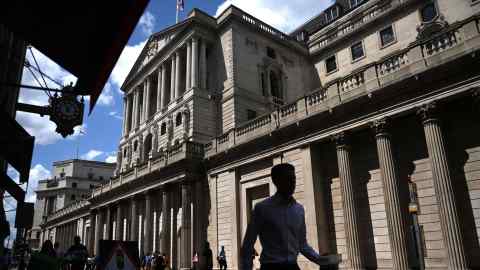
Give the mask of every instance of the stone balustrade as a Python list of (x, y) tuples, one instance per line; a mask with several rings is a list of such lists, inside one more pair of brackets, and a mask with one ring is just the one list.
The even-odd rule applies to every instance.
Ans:
[(326, 34), (322, 31), (315, 35), (310, 39), (314, 40), (322, 35), (322, 38), (315, 42), (310, 46), (311, 52), (315, 52), (325, 47), (334, 42), (340, 38), (352, 32), (361, 27), (367, 23), (372, 21), (376, 19), (387, 12), (393, 10), (392, 1), (388, 0), (389, 1), (381, 1), (374, 5), (363, 11), (361, 15), (356, 16), (357, 20), (352, 21), (348, 21), (342, 25), (336, 27)]
[[(280, 107), (269, 113), (252, 120), (221, 135), (206, 145), (205, 156), (209, 157), (261, 136), (269, 134), (273, 131), (287, 126), (319, 113), (324, 113), (343, 102), (370, 94), (376, 91), (381, 91), (384, 86), (398, 82), (407, 77), (412, 77), (426, 70), (444, 63), (450, 59), (470, 54), (474, 50), (480, 49), (479, 17), (475, 17), (452, 26), (430, 38), (413, 44), (402, 51), (393, 53), (379, 61), (370, 63), (354, 73), (327, 83), (325, 87), (317, 91), (310, 93), (294, 102)], [(386, 6), (378, 6), (377, 15), (384, 11)]]
[(243, 13), (241, 17), (243, 21), (244, 21), (250, 24), (259, 30), (263, 32), (265, 32), (278, 38), (282, 40), (294, 40), (288, 35), (287, 35), (280, 31), (268, 25), (248, 14), (244, 13)]
[(56, 211), (52, 214), (48, 216), (47, 215), (46, 223), (47, 223), (58, 218), (66, 215), (80, 209), (87, 208), (90, 204), (90, 202), (86, 200), (79, 200), (81, 201), (76, 201), (69, 205)]
[(193, 142), (185, 142), (180, 144), (172, 146), (168, 150), (151, 157), (148, 161), (134, 167), (127, 171), (123, 172), (118, 176), (110, 180), (109, 182), (102, 185), (93, 190), (92, 197), (95, 197), (118, 187), (124, 183), (132, 181), (136, 179), (140, 176), (148, 174), (155, 170), (159, 170), (181, 160), (192, 158), (204, 158), (204, 146), (205, 145)]

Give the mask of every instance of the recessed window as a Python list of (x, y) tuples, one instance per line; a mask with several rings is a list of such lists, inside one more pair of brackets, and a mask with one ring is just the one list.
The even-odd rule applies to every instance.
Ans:
[(360, 41), (351, 46), (351, 50), (352, 60), (354, 61), (359, 59), (365, 56), (362, 42)]
[(332, 21), (336, 19), (339, 15), (339, 13), (338, 6), (334, 6), (333, 8), (329, 9), (326, 11), (325, 12), (326, 19), (327, 23)]
[(348, 1), (350, 2), (350, 7), (353, 8), (361, 4), (364, 0), (352, 0)]
[(88, 175), (88, 179), (91, 179), (89, 180), (93, 179), (94, 174), (91, 172), (89, 172)]
[(424, 22), (424, 23), (433, 21), (437, 15), (435, 4), (432, 2), (422, 8), (420, 12), (421, 12), (422, 21)]
[(124, 158), (127, 154), (127, 148), (124, 148), (123, 152)]
[(76, 200), (76, 196), (72, 194), (70, 197), (71, 202), (72, 201)]
[(267, 56), (273, 59), (275, 59), (276, 58), (276, 54), (274, 49), (270, 47), (267, 46)]
[(256, 118), (257, 116), (257, 112), (253, 110), (247, 109), (247, 120), (251, 120)]
[(102, 181), (104, 180), (104, 177), (103, 176), (99, 176), (99, 180)]
[(176, 119), (175, 122), (177, 127), (181, 125), (182, 123), (182, 117), (181, 113), (179, 113), (176, 115)]
[(135, 141), (134, 144), (134, 152), (136, 152), (138, 148), (138, 141)]
[(89, 187), (90, 189), (94, 189), (96, 187), (92, 184), (90, 184)]
[(333, 55), (325, 60), (326, 68), (326, 72), (329, 73), (333, 72), (337, 70), (337, 66), (336, 59), (335, 55)]
[(77, 188), (77, 183), (75, 182), (72, 183), (72, 188)]
[(165, 122), (161, 124), (160, 133), (162, 135), (166, 134), (166, 123)]
[(384, 47), (394, 42), (395, 40), (395, 36), (394, 31), (392, 26), (390, 26), (380, 31), (380, 36), (381, 46)]

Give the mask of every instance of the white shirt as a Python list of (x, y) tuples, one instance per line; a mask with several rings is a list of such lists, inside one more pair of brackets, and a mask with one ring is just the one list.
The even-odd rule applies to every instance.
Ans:
[(258, 235), (262, 246), (262, 252), (260, 258), (261, 264), (270, 263), (282, 263), (293, 264), (297, 262), (298, 253), (300, 253), (313, 262), (320, 264), (324, 259), (307, 243), (306, 236), (305, 213), (303, 206), (296, 202), (293, 198), (285, 199), (278, 193), (257, 204), (254, 209), (244, 238), (241, 253), (241, 270), (251, 270), (254, 251), (254, 244)]

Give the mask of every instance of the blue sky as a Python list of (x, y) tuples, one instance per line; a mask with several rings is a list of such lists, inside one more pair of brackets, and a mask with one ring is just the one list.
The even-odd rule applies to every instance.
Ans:
[[(21, 112), (17, 114), (17, 119), (28, 132), (36, 137), (27, 200), (31, 201), (35, 200), (34, 190), (39, 180), (50, 177), (52, 163), (56, 161), (74, 158), (78, 146), (80, 158), (112, 162), (116, 161), (115, 155), (122, 130), (123, 96), (119, 88), (137, 57), (150, 34), (157, 32), (175, 23), (176, 0), (151, 0), (115, 67), (92, 114), (88, 116), (86, 107), (84, 123), (82, 127), (77, 127), (74, 135), (64, 139), (54, 132), (56, 126), (45, 117)], [(235, 5), (264, 21), (286, 32), (290, 31), (321, 11), (330, 4), (330, 0), (185, 0), (185, 9), (180, 15), (180, 19), (185, 18), (189, 11), (195, 7), (215, 16), (231, 4)], [(51, 61), (40, 52), (33, 49), (33, 53), (39, 64), (41, 70), (63, 84), (76, 81), (74, 77)], [(40, 105), (47, 105), (48, 99), (44, 92), (21, 89), (20, 102)], [(31, 73), (25, 68), (22, 83), (30, 85), (37, 85)], [(8, 219), (13, 221), (14, 213), (8, 213)], [(27, 50), (27, 57), (33, 65), (32, 57)], [(16, 177), (15, 171), (9, 170), (11, 177)], [(14, 203), (9, 201), (6, 207), (8, 210)], [(52, 83), (49, 83), (49, 87), (58, 87)]]

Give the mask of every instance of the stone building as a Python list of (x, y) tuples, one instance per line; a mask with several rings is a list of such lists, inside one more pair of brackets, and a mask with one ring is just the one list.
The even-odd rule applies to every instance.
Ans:
[[(272, 165), (288, 161), (295, 166), (297, 179), (295, 198), (305, 206), (308, 238), (314, 249), (342, 255), (341, 269), (414, 269), (424, 264), (427, 269), (480, 269), (480, 240), (480, 151), (478, 51), (480, 47), (479, 1), (465, 0), (337, 0), (332, 6), (291, 33), (285, 34), (233, 6), (215, 18), (195, 8), (184, 21), (151, 36), (123, 85), (125, 108), (123, 136), (119, 144), (116, 176), (93, 192), (90, 198), (47, 218), (43, 226), (45, 231), (53, 231), (60, 226), (75, 227), (79, 220), (90, 222), (89, 249), (94, 254), (98, 249), (95, 244), (100, 239), (137, 240), (142, 254), (158, 250), (168, 254), (174, 269), (189, 268), (192, 254), (202, 251), (205, 241), (209, 241), (215, 254), (224, 245), (230, 267), (239, 269), (239, 249), (253, 205), (276, 192), (269, 175)], [(300, 257), (300, 269), (318, 269), (315, 265)]]
[[(50, 179), (39, 180), (37, 189), (35, 190), (36, 196), (35, 208), (33, 226), (28, 235), (28, 239), (30, 247), (35, 249), (39, 249), (43, 241), (49, 239), (54, 239), (54, 233), (42, 235), (41, 224), (45, 221), (47, 217), (64, 208), (83, 200), (87, 199), (90, 195), (93, 189), (110, 180), (113, 175), (116, 165), (109, 163), (87, 160), (71, 159), (73, 160), (58, 161), (53, 163), (53, 173)], [(61, 241), (64, 248), (68, 246), (67, 244), (73, 242), (73, 236), (67, 242)], [(84, 238), (85, 230), (83, 233), (79, 231), (77, 234)], [(88, 228), (88, 222), (82, 226)]]

